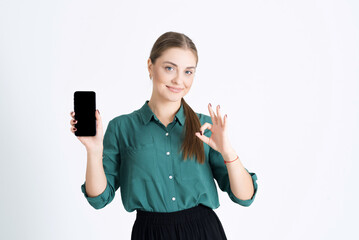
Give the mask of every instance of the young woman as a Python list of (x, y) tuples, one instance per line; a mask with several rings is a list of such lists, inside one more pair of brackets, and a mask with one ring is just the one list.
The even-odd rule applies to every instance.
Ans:
[[(227, 115), (222, 118), (219, 104), (214, 112), (210, 103), (208, 106), (209, 115), (194, 112), (183, 98), (189, 91), (192, 85), (198, 61), (197, 51), (193, 42), (185, 34), (174, 32), (166, 32), (157, 39), (152, 49), (148, 62), (149, 77), (153, 82), (153, 90), (150, 100), (146, 100), (142, 107), (130, 113), (117, 116), (109, 122), (105, 135), (103, 137), (102, 122), (99, 110), (95, 113), (97, 121), (97, 135), (93, 137), (77, 137), (86, 147), (88, 155), (87, 160), (86, 180), (81, 187), (83, 193), (90, 205), (97, 209), (103, 208), (112, 201), (118, 188), (121, 188), (121, 198), (125, 209), (129, 212), (137, 211), (135, 222), (132, 229), (131, 240), (144, 239), (194, 239), (218, 240), (227, 239), (222, 224), (213, 209), (219, 208), (218, 193), (214, 182), (215, 178), (221, 190), (227, 192), (232, 201), (243, 206), (251, 206), (257, 191), (256, 174), (248, 171), (242, 164), (229, 142), (227, 135)], [(74, 111), (72, 112), (71, 131), (75, 131)]]

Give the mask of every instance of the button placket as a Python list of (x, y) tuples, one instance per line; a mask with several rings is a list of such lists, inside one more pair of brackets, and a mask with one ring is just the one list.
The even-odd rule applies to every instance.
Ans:
[[(173, 164), (171, 160), (170, 162), (170, 158), (168, 158), (169, 163), (168, 161), (170, 167), (168, 168), (169, 172), (168, 177), (170, 182), (171, 180), (171, 184), (169, 184), (171, 191), (169, 193), (171, 197), (171, 202), (175, 203), (176, 199), (175, 194), (175, 182), (173, 181), (174, 177), (173, 172)], [(166, 147), (170, 148), (168, 150), (171, 148), (171, 141), (168, 137), (166, 143), (167, 141)], [(171, 152), (170, 151), (166, 151), (166, 155), (167, 157), (172, 157), (170, 156)], [(169, 136), (169, 132), (166, 132), (165, 135), (167, 137)]]

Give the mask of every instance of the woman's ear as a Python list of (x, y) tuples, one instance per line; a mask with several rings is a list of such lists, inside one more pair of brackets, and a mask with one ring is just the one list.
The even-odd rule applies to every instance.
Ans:
[(151, 75), (152, 77), (152, 62), (150, 58), (149, 57), (147, 63), (148, 65), (149, 77), (152, 78)]

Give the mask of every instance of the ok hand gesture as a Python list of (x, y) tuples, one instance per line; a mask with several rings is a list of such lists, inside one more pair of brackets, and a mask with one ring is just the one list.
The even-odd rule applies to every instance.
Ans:
[[(223, 119), (222, 118), (220, 111), (220, 107), (221, 106), (217, 105), (217, 116), (214, 112), (210, 103), (209, 102), (208, 108), (212, 121), (213, 125), (207, 122), (202, 125), (200, 129), (200, 132), (195, 132), (196, 136), (215, 150), (221, 153), (225, 152), (231, 148), (227, 134), (227, 115), (226, 113)], [(205, 129), (209, 129), (212, 133), (210, 138), (200, 133), (201, 132), (203, 133)]]

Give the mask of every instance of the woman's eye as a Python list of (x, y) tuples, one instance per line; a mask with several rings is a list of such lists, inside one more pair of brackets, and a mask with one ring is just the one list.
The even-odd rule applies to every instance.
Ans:
[[(172, 67), (168, 66), (164, 68), (167, 70), (170, 70), (170, 72), (172, 68), (173, 69)], [(194, 73), (191, 71), (187, 71), (185, 72), (189, 74), (190, 75)]]

